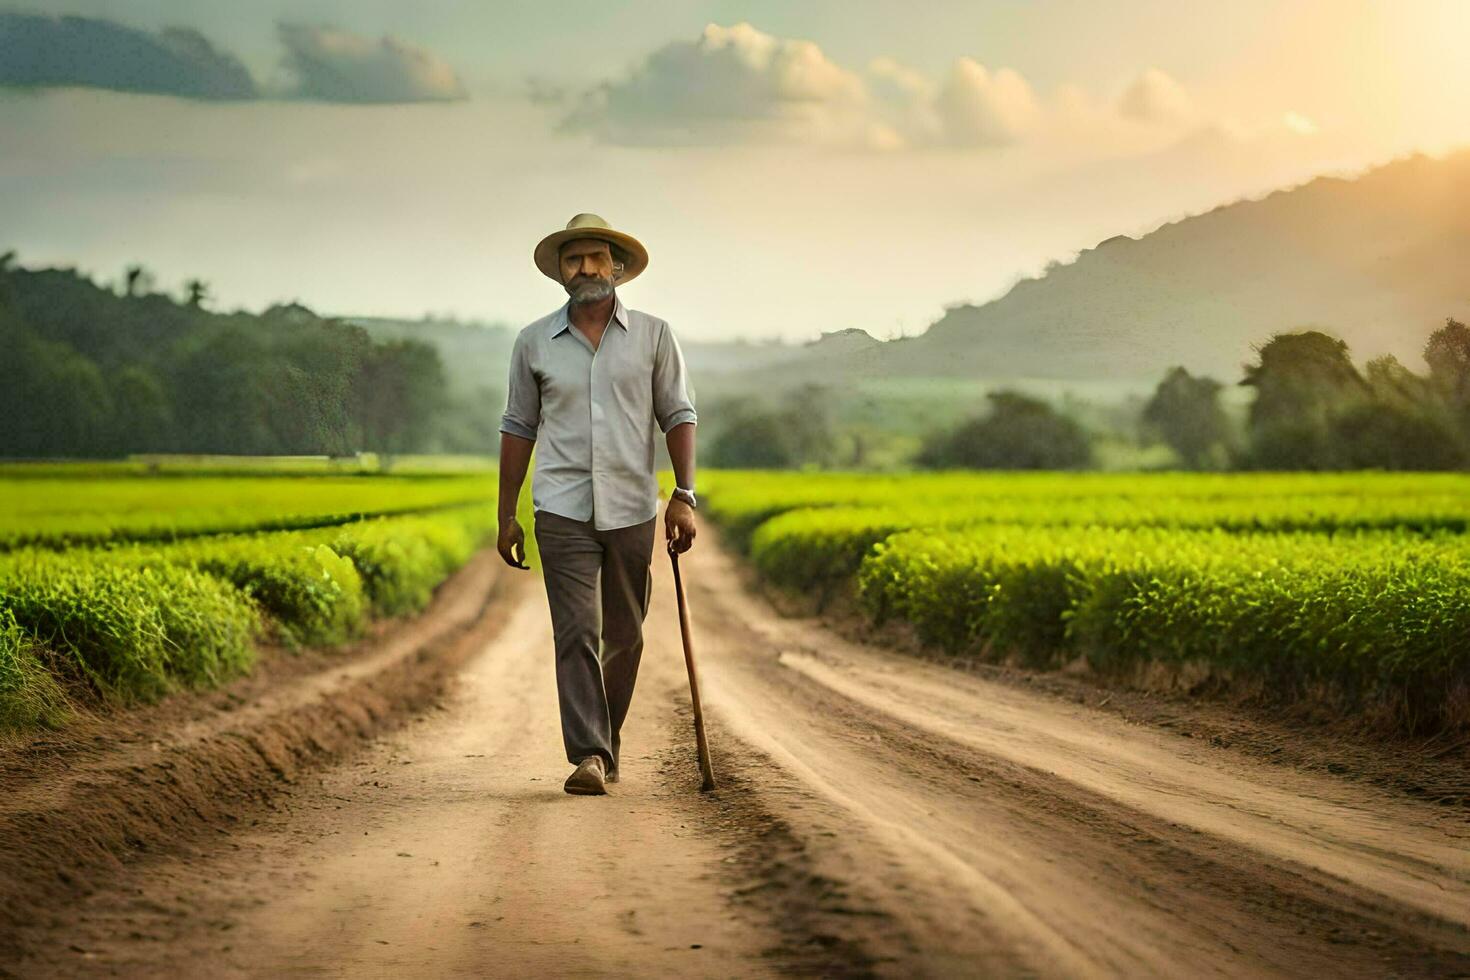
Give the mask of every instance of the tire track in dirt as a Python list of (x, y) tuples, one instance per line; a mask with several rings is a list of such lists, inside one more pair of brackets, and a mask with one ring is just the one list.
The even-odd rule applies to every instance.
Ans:
[(861, 976), (870, 972), (861, 950), (821, 926), (823, 903), (847, 914), (840, 885), (808, 874), (804, 846), (771, 814), (754, 806), (733, 766), (721, 791), (701, 796), (690, 763), (688, 691), (673, 604), (672, 579), (666, 561), (659, 563), (642, 671), (624, 737), (623, 778), (606, 797), (569, 797), (560, 786), (567, 772), (557, 717), (550, 620), (541, 583), (513, 572), (522, 588), (496, 636), (468, 659), (438, 709), (417, 718), (340, 764), (300, 783), (271, 810), (248, 815), (250, 825), (214, 842), (181, 848), (144, 860), (28, 937), (28, 976), (65, 976), (102, 971), (134, 977), (205, 970), (210, 976), (361, 976), (648, 975), (766, 977), (791, 973)]
[(682, 556), (720, 789), (700, 795), (669, 561), (658, 552), (642, 672), (625, 733), (624, 779), (605, 797), (567, 797), (544, 590), (527, 575), (497, 632), (463, 662), (454, 685), (434, 709), (295, 786), (268, 806), (241, 810), (237, 828), (215, 840), (189, 840), (134, 863), (83, 900), (52, 913), (29, 937), (26, 975), (194, 973), (222, 976), (356, 975), (1001, 976), (1447, 976), (1470, 971), (1465, 822), (1461, 815), (1368, 787), (1273, 766), (1079, 706), (842, 639), (808, 620), (784, 618), (742, 587), (738, 561), (719, 548), (718, 529), (704, 527), (698, 547)]
[[(22, 932), (65, 923), (73, 898), (103, 887), (132, 861), (209, 832), (223, 833), (302, 775), (360, 746), (364, 740), (431, 702), (464, 656), (499, 630), (500, 571), (489, 552), (482, 552), (440, 586), (424, 615), (375, 624), (376, 639), (359, 644), (337, 664), (330, 653), (315, 650), (309, 658), (325, 664), (313, 674), (287, 671), (279, 684), (248, 676), (222, 692), (207, 692), (95, 722), (6, 751), (0, 798), (0, 840), (26, 842), (0, 849), (0, 973), (23, 956)], [(251, 694), (227, 711), (208, 708), (233, 689)]]
[(1128, 975), (1453, 975), (1470, 968), (1465, 898), (1467, 879), (1466, 826), (1457, 816), (1379, 791), (1281, 770), (1089, 711), (842, 640), (806, 621), (774, 617), (768, 605), (743, 591), (734, 558), (708, 547), (690, 561), (688, 579), (707, 661), (710, 705), (731, 731), (763, 751), (802, 788), (783, 802), (799, 835), (833, 834), (823, 856), (834, 877), (854, 883), (903, 925), (915, 950), (867, 948), (877, 962), (903, 962), (902, 972), (935, 975), (979, 969), (991, 974)]

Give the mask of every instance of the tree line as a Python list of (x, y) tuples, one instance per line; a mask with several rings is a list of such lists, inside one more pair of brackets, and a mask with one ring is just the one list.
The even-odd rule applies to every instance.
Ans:
[(376, 343), (362, 327), (317, 315), (298, 303), (278, 304), (260, 313), (207, 311), (208, 284), (192, 278), (180, 300), (152, 290), (152, 278), (140, 265), (127, 268), (120, 294), (69, 268), (26, 269), (16, 265), (14, 251), (0, 255), (0, 344), (6, 352), (0, 398), (0, 457), (104, 457), (139, 452), (341, 455), (357, 452), (488, 452), (494, 448), (491, 434), (465, 425), (446, 392), (444, 367), (434, 346), (410, 339)]
[(1175, 366), (1160, 383), (1143, 412), (1144, 430), (1164, 440), (1189, 468), (1344, 470), (1370, 468), (1394, 470), (1454, 470), (1470, 466), (1470, 327), (1452, 318), (1429, 335), (1423, 351), (1428, 373), (1418, 375), (1389, 354), (1369, 360), (1361, 371), (1353, 364), (1347, 342), (1316, 330), (1277, 334), (1257, 349), (1257, 362), (1247, 366), (1238, 384), (1255, 390), (1242, 431), (1230, 421), (1220, 404), (1221, 383), (1209, 377), (1195, 377)]
[[(434, 344), (403, 336), (375, 339), (363, 326), (318, 315), (298, 303), (277, 304), (259, 313), (208, 311), (209, 284), (190, 278), (178, 299), (155, 290), (152, 275), (140, 265), (129, 266), (115, 290), (69, 268), (21, 269), (13, 251), (0, 255), (0, 342), (6, 355), (0, 378), (0, 457), (105, 457), (137, 452), (342, 455), (360, 451), (494, 453), (503, 394), (499, 389), (454, 385)], [(1128, 424), (1131, 441), (1167, 444), (1180, 465), (1196, 469), (1459, 469), (1470, 466), (1470, 328), (1452, 318), (1429, 335), (1423, 351), (1428, 373), (1418, 375), (1388, 354), (1354, 366), (1347, 343), (1315, 329), (1273, 335), (1236, 383), (1253, 390), (1249, 409), (1239, 418), (1222, 403), (1226, 382), (1171, 368)], [(740, 398), (707, 413), (714, 432), (701, 451), (711, 465), (767, 468), (890, 465), (879, 434), (839, 417), (830, 388), (809, 382), (773, 405)], [(1033, 395), (1006, 389), (987, 392), (982, 408), (956, 424), (923, 432), (901, 461), (918, 467), (1081, 469), (1097, 466), (1100, 431)]]
[[(1452, 318), (1429, 335), (1424, 350), (1428, 374), (1416, 374), (1391, 355), (1373, 358), (1359, 371), (1345, 342), (1318, 330), (1278, 333), (1255, 349), (1256, 357), (1236, 383), (1254, 390), (1245, 418), (1234, 417), (1222, 400), (1225, 383), (1175, 366), (1166, 373), (1122, 436), (1140, 445), (1164, 442), (1181, 465), (1189, 469), (1450, 470), (1470, 467), (1470, 327)], [(905, 462), (919, 468), (1033, 469), (1089, 469), (1099, 465), (1098, 444), (1102, 434), (1043, 399), (1014, 389), (986, 392), (984, 408), (955, 425), (929, 430)], [(710, 465), (736, 467), (863, 467), (861, 434), (842, 425), (823, 386), (808, 383), (774, 406), (736, 406), (719, 422), (709, 449)]]

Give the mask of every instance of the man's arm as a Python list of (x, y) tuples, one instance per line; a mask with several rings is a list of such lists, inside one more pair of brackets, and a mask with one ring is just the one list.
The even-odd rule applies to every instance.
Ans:
[[(657, 421), (665, 435), (677, 485), (693, 490), (695, 473), (695, 432), (697, 417), (689, 384), (684, 358), (670, 327), (665, 323), (658, 339), (653, 375), (654, 412)], [(665, 524), (666, 538), (678, 552), (686, 551), (692, 544), (696, 532), (693, 510), (685, 501), (671, 499), (665, 507)]]
[(666, 442), (675, 477), (676, 485), (693, 489), (695, 477), (695, 435), (696, 425), (692, 422), (685, 422), (674, 425), (666, 434)]
[[(683, 423), (697, 423), (697, 418), (686, 365), (679, 345), (670, 327), (665, 322), (658, 337), (653, 365), (653, 397), (655, 418), (664, 434), (669, 435)], [(692, 458), (693, 435), (691, 430), (688, 436), (691, 449), (688, 478), (693, 479)], [(670, 442), (671, 459), (675, 444)], [(684, 482), (680, 485), (693, 486)]]
[(516, 518), (519, 496), (536, 442), (502, 431), (500, 441), (498, 519), (502, 527)]
[[(517, 338), (512, 350), (506, 408), (499, 427), (501, 434), (497, 509), (498, 525), (498, 550), (504, 560), (513, 567), (526, 568), (524, 532), (516, 519), (518, 501), (539, 427), (541, 402), (539, 385), (530, 366), (526, 337), (522, 333)], [(518, 557), (515, 552), (517, 544), (520, 552)]]

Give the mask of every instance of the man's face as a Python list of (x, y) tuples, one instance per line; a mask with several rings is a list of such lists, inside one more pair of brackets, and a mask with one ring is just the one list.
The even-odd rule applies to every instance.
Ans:
[(563, 244), (560, 253), (560, 269), (563, 283), (573, 303), (587, 303), (601, 301), (613, 293), (613, 262), (608, 242), (592, 239), (574, 239)]

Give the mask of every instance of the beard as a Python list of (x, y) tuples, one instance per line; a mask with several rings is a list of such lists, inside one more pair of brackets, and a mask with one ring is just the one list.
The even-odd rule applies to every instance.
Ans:
[(614, 285), (611, 279), (583, 277), (575, 281), (568, 289), (572, 303), (577, 304), (599, 302), (611, 296), (614, 290)]

